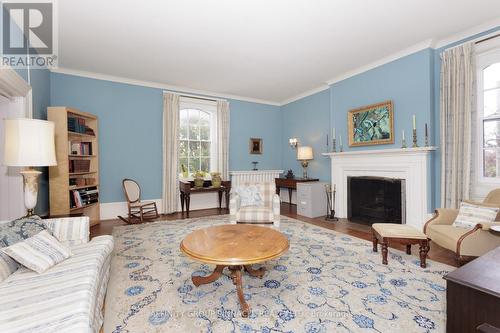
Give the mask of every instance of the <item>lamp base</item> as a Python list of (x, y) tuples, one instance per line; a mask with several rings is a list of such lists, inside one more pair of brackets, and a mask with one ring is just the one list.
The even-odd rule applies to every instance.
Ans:
[(306, 179), (308, 178), (307, 169), (308, 165), (308, 161), (307, 160), (303, 160), (302, 159), (301, 164), (303, 168), (303, 178)]
[(24, 202), (27, 211), (27, 215), (25, 216), (30, 216), (34, 214), (34, 209), (37, 203), (38, 185), (38, 178), (41, 172), (36, 170), (29, 169), (19, 172), (23, 177)]

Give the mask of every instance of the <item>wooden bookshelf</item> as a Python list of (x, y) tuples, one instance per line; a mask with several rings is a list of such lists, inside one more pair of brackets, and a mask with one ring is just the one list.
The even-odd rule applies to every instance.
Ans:
[[(89, 187), (96, 187), (99, 192), (99, 161), (98, 138), (98, 119), (95, 115), (77, 110), (69, 107), (48, 107), (48, 120), (55, 122), (55, 138), (57, 165), (49, 168), (50, 215), (55, 216), (60, 216), (78, 213), (89, 216), (91, 225), (99, 224), (100, 218), (100, 208), (99, 202), (86, 204), (82, 207), (71, 207), (72, 190), (82, 190)], [(84, 120), (86, 126), (92, 129), (95, 135), (75, 132), (68, 129), (68, 117), (76, 117)], [(91, 143), (92, 149), (91, 154), (72, 154), (70, 143)], [(69, 172), (70, 163), (75, 163), (69, 161), (88, 160), (90, 164), (89, 170), (84, 172)], [(84, 185), (70, 185), (70, 179), (77, 179), (80, 178), (94, 178), (94, 184)]]

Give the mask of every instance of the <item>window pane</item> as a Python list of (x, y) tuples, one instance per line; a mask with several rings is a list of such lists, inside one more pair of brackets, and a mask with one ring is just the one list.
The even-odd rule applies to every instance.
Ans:
[(494, 64), (489, 66), (483, 70), (483, 75), (484, 89), (489, 89), (493, 88), (500, 87), (500, 63), (496, 63)]
[(201, 142), (201, 156), (204, 157), (210, 157), (210, 142)]
[(206, 126), (202, 126), (201, 128), (200, 126), (200, 139), (203, 140), (210, 140), (210, 127)]
[(182, 157), (187, 157), (188, 155), (188, 141), (182, 140), (181, 140), (179, 144), (179, 156)]
[(208, 158), (202, 158), (201, 161), (201, 170), (206, 172), (210, 172), (210, 159)]
[(196, 109), (190, 109), (189, 112), (189, 121), (190, 125), (198, 125), (199, 123), (200, 111)]
[(495, 114), (500, 114), (500, 89), (496, 89), (492, 90), (486, 91), (484, 93), (484, 117), (488, 117)]
[(189, 129), (189, 136), (190, 140), (200, 140), (200, 130), (199, 126), (195, 125), (191, 125)]
[(195, 158), (197, 159), (190, 159), (190, 174), (194, 173), (200, 170), (200, 162), (199, 158)]
[(490, 147), (500, 147), (500, 120), (490, 120), (488, 121), (484, 121), (483, 124), (484, 142), (484, 146), (485, 148)]
[(499, 155), (496, 148), (492, 148), (494, 149), (485, 149), (484, 151), (483, 162), (484, 167), (483, 174), (484, 172), (484, 177), (488, 177), (493, 178), (498, 176)]
[(200, 155), (200, 142), (192, 141), (190, 141), (189, 144), (189, 157), (199, 157)]
[(186, 126), (188, 123), (188, 109), (183, 109), (181, 110), (180, 111), (180, 125), (182, 126)]
[(210, 126), (210, 114), (207, 112), (202, 112), (204, 111), (200, 112), (200, 126)]
[(186, 126), (182, 126), (182, 124), (179, 130), (179, 137), (181, 140), (189, 138), (188, 137), (188, 127)]

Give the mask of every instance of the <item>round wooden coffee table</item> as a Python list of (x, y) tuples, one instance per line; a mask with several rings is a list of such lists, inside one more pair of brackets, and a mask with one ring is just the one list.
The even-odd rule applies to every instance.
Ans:
[(185, 237), (180, 245), (181, 251), (190, 257), (200, 262), (217, 265), (213, 273), (207, 276), (192, 276), (192, 281), (195, 286), (214, 282), (221, 276), (224, 268), (229, 268), (232, 281), (236, 288), (243, 317), (247, 317), (250, 311), (249, 305), (245, 302), (242, 287), (242, 269), (252, 276), (262, 278), (265, 272), (265, 268), (253, 269), (250, 265), (267, 261), (279, 257), (289, 249), (289, 243), (287, 237), (281, 233), (271, 228), (246, 224), (229, 224), (210, 227), (194, 231)]

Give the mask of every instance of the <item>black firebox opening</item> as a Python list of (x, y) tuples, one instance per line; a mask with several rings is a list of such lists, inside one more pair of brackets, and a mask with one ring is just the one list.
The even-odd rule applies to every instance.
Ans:
[(374, 223), (404, 223), (405, 213), (405, 181), (400, 179), (385, 178), (379, 177), (348, 177), (348, 219), (353, 222), (357, 222), (370, 225)]

